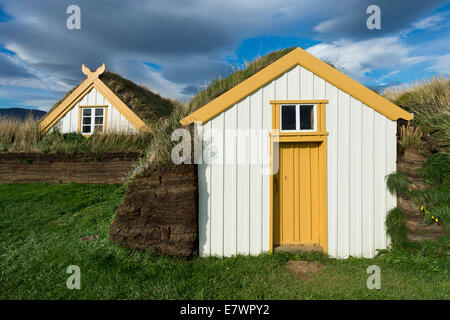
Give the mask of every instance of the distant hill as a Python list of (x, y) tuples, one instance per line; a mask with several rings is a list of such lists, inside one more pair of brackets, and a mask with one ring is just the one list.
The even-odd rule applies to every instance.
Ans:
[(26, 118), (31, 115), (35, 120), (42, 118), (46, 113), (46, 112), (39, 110), (32, 109), (16, 108), (0, 108), (0, 117), (4, 117), (13, 118), (21, 120), (27, 119)]

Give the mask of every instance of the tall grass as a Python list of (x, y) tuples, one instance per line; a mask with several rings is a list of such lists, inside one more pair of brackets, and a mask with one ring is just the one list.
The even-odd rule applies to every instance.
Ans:
[(85, 153), (89, 152), (96, 153), (125, 152), (143, 152), (147, 147), (152, 139), (150, 134), (144, 133), (111, 132), (99, 134), (94, 134), (88, 138), (78, 133), (68, 133), (64, 134), (57, 130), (47, 133), (41, 132), (39, 128), (39, 122), (30, 117), (22, 121), (16, 119), (4, 117), (0, 119), (0, 152), (46, 153)]
[(414, 124), (421, 128), (421, 131), (429, 135), (437, 141), (442, 152), (450, 154), (450, 75), (441, 75), (425, 81), (415, 83), (409, 86), (389, 88), (383, 92), (384, 97), (413, 113), (415, 117)]
[[(173, 112), (167, 117), (163, 117), (153, 124), (152, 128), (153, 132), (153, 138), (145, 150), (143, 156), (138, 161), (135, 167), (129, 176), (130, 180), (146, 169), (151, 165), (158, 165), (172, 162), (171, 157), (172, 148), (180, 141), (171, 141), (171, 136), (174, 130), (182, 127), (179, 121), (188, 115), (192, 109), (189, 103), (184, 103), (176, 101), (175, 100)], [(193, 137), (193, 128), (191, 126), (183, 128), (190, 130), (191, 138)]]
[(404, 150), (410, 148), (412, 148), (423, 151), (426, 149), (421, 128), (410, 124), (406, 124), (408, 125), (401, 126), (398, 139), (398, 143), (401, 149)]
[(43, 136), (39, 129), (39, 125), (37, 121), (31, 117), (26, 118), (24, 121), (14, 118), (4, 117), (0, 117), (0, 152), (37, 152), (38, 150), (37, 144), (42, 140)]

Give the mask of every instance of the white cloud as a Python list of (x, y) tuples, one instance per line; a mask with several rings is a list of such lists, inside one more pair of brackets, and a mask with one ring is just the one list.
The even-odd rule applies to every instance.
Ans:
[(403, 43), (396, 37), (386, 37), (376, 39), (357, 41), (343, 40), (330, 43), (324, 43), (313, 46), (306, 50), (317, 57), (330, 62), (334, 64), (344, 72), (353, 78), (359, 81), (364, 80), (366, 75), (372, 71), (378, 69), (396, 69), (424, 61), (427, 57), (419, 56), (413, 56), (414, 52), (414, 48)]
[(430, 57), (429, 61), (430, 60), (432, 64), (427, 70), (435, 72), (440, 73), (447, 73), (447, 75), (450, 71), (450, 54), (446, 54), (441, 56), (436, 56)]
[(431, 16), (430, 16), (420, 20), (413, 24), (413, 28), (416, 30), (421, 29), (435, 29), (435, 30), (440, 28), (444, 26), (441, 24), (439, 24), (443, 21), (447, 21), (446, 20), (448, 14), (445, 12)]

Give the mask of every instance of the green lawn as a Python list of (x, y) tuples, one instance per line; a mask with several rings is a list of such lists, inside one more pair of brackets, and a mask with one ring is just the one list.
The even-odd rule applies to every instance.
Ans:
[[(441, 244), (426, 244), (407, 251), (388, 253), (374, 259), (355, 259), (342, 260), (330, 259), (317, 253), (308, 255), (278, 254), (220, 259), (216, 258), (195, 258), (187, 260), (157, 256), (120, 247), (108, 241), (109, 225), (124, 194), (124, 187), (116, 185), (95, 185), (73, 184), (65, 185), (33, 184), (0, 185), (0, 299), (450, 299), (448, 239), (442, 239)], [(322, 272), (308, 281), (299, 280), (285, 268), (286, 261), (299, 259), (316, 260), (324, 265)], [(374, 263), (381, 268), (382, 290), (368, 290), (366, 286), (366, 268)], [(81, 290), (70, 290), (66, 288), (67, 270), (68, 265), (78, 265), (81, 269)], [(98, 239), (82, 242), (79, 238), (92, 235), (100, 235)]]

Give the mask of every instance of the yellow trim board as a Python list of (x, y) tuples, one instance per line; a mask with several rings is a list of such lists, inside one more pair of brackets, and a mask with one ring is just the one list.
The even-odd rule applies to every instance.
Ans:
[(327, 100), (270, 100), (269, 103), (272, 104), (328, 104), (329, 101)]
[(47, 132), (51, 128), (69, 111), (93, 88), (100, 92), (111, 104), (114, 107), (138, 130), (152, 131), (150, 127), (141, 119), (124, 103), (120, 99), (117, 95), (98, 78), (100, 74), (104, 72), (105, 68), (104, 64), (94, 72), (91, 72), (88, 68), (83, 65), (82, 68), (83, 73), (87, 75), (87, 78), (49, 114), (40, 122), (40, 127), (43, 132)]
[(94, 82), (94, 86), (113, 106), (133, 125), (138, 131), (143, 130), (152, 132), (151, 128), (141, 119), (123, 102), (118, 98), (116, 94), (99, 79), (97, 78)]
[(180, 121), (181, 124), (187, 125), (196, 121), (204, 123), (208, 121), (229, 108), (238, 102), (294, 67), (300, 65), (356, 99), (360, 101), (391, 120), (396, 120), (400, 118), (407, 120), (413, 119), (413, 115), (404, 110), (341, 72), (302, 49), (298, 47), (287, 54), (210, 102), (192, 113)]

